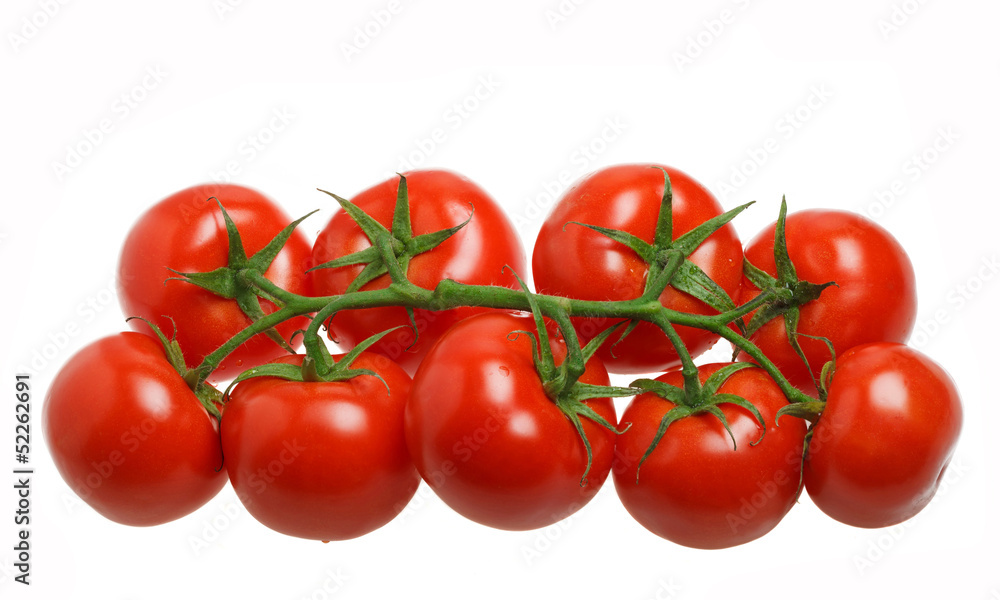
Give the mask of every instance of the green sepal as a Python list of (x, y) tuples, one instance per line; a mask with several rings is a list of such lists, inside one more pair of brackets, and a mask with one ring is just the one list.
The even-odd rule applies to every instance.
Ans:
[[(744, 331), (746, 337), (751, 336), (767, 323), (780, 316), (784, 319), (787, 341), (812, 374), (812, 370), (797, 338), (800, 315), (800, 307), (820, 297), (822, 291), (836, 282), (828, 282), (820, 284), (799, 280), (794, 265), (789, 256), (785, 231), (787, 204), (783, 196), (775, 226), (774, 243), (774, 258), (777, 277), (773, 277), (747, 260), (744, 260), (744, 275), (763, 293), (772, 289), (787, 290), (777, 298), (757, 310), (746, 325)], [(734, 356), (738, 355), (738, 350), (734, 350)]]
[(435, 248), (466, 226), (470, 222), (475, 210), (473, 204), (468, 218), (456, 226), (413, 237), (407, 184), (405, 176), (399, 174), (400, 181), (397, 187), (397, 198), (393, 214), (392, 229), (388, 229), (349, 200), (331, 192), (319, 190), (335, 199), (352, 220), (358, 225), (369, 241), (370, 247), (316, 266), (309, 270), (341, 267), (364, 264), (365, 266), (347, 288), (346, 293), (358, 292), (363, 286), (380, 277), (387, 274), (397, 283), (405, 282), (410, 260), (414, 257)]
[(172, 337), (168, 338), (156, 324), (142, 317), (134, 316), (126, 318), (126, 322), (133, 320), (139, 320), (145, 323), (151, 330), (162, 346), (168, 361), (177, 373), (183, 377), (185, 377), (189, 371), (184, 358), (183, 351), (176, 339), (176, 325), (171, 317), (164, 315), (164, 317), (170, 320), (174, 325), (174, 331)]
[(707, 378), (703, 388), (703, 393), (707, 396), (713, 396), (717, 393), (719, 388), (735, 373), (742, 370), (755, 367), (756, 365), (746, 362), (740, 362), (727, 365), (719, 369)]
[(826, 402), (817, 400), (810, 402), (797, 402), (788, 404), (780, 409), (776, 415), (775, 422), (777, 423), (781, 417), (786, 415), (803, 419), (815, 424), (825, 408)]
[[(266, 245), (251, 257), (247, 256), (238, 228), (218, 198), (213, 197), (222, 213), (228, 237), (228, 262), (226, 266), (205, 273), (184, 272), (168, 269), (180, 277), (171, 277), (165, 281), (178, 280), (196, 285), (221, 297), (236, 300), (239, 307), (251, 321), (256, 322), (266, 315), (260, 305), (260, 298), (266, 299), (280, 306), (281, 302), (267, 293), (244, 282), (240, 274), (247, 270), (254, 270), (262, 275), (266, 272), (298, 226), (307, 218), (318, 211), (313, 211), (287, 225)], [(292, 347), (281, 336), (274, 327), (261, 332), (289, 353), (294, 353)]]
[[(712, 400), (712, 405), (717, 406), (721, 404), (732, 404), (740, 407), (751, 413), (762, 429), (760, 436), (756, 441), (750, 443), (751, 447), (759, 444), (764, 438), (767, 427), (763, 417), (757, 408), (751, 403), (743, 397), (733, 394), (716, 394)], [(732, 439), (735, 451), (736, 449), (736, 441), (725, 420), (723, 420)]]
[(654, 394), (677, 405), (685, 405), (687, 402), (685, 390), (682, 388), (652, 379), (639, 379), (630, 383), (631, 387), (640, 389), (645, 392), (649, 392)]
[(704, 222), (670, 242), (671, 247), (682, 251), (685, 256), (689, 256), (705, 241), (712, 235), (731, 221), (738, 215), (754, 203), (753, 201), (739, 206)]
[(672, 408), (662, 417), (657, 430), (651, 443), (641, 458), (636, 470), (636, 482), (638, 482), (639, 474), (642, 465), (655, 449), (660, 442), (670, 425), (679, 420), (694, 414), (699, 410), (679, 404)]
[[(662, 170), (664, 177), (664, 190), (654, 235), (654, 242), (651, 244), (628, 232), (606, 227), (572, 221), (566, 224), (576, 224), (592, 230), (633, 250), (649, 266), (643, 295), (659, 296), (668, 285), (699, 300), (721, 313), (735, 309), (735, 304), (725, 291), (699, 267), (687, 259), (702, 243), (753, 203), (744, 204), (711, 219), (673, 240), (672, 223), (672, 189), (668, 173), (662, 167), (652, 167)], [(677, 252), (681, 255), (680, 262), (675, 262)]]
[(337, 362), (333, 362), (332, 356), (328, 354), (322, 339), (318, 338), (318, 351), (325, 353), (322, 357), (316, 358), (311, 354), (304, 356), (301, 366), (283, 363), (269, 363), (244, 371), (230, 384), (223, 395), (226, 399), (235, 385), (247, 380), (260, 377), (272, 377), (293, 382), (340, 382), (347, 381), (361, 375), (369, 375), (378, 379), (389, 390), (388, 385), (380, 375), (368, 369), (354, 369), (350, 367), (359, 355), (392, 331), (401, 328), (400, 326), (374, 334), (360, 343)]
[(292, 222), (280, 231), (270, 242), (248, 259), (249, 266), (256, 269), (261, 273), (265, 273), (293, 234), (295, 229), (306, 219), (319, 211), (315, 210)]
[[(626, 339), (639, 325), (641, 321), (637, 319), (632, 319), (621, 335), (612, 344), (609, 349), (609, 352), (611, 356), (616, 358), (617, 356), (614, 351), (615, 347)], [(614, 326), (616, 330), (621, 325), (620, 323)]]
[(654, 246), (650, 244), (630, 233), (625, 231), (574, 221), (570, 221), (564, 225), (575, 224), (592, 230), (631, 249), (641, 258), (646, 262), (652, 264), (656, 259), (656, 254)]
[(617, 435), (623, 433), (628, 427), (620, 430), (584, 402), (586, 400), (604, 397), (621, 397), (634, 395), (636, 390), (625, 388), (617, 388), (610, 386), (597, 386), (575, 382), (568, 392), (558, 397), (555, 401), (556, 405), (570, 421), (583, 443), (587, 456), (587, 462), (585, 470), (580, 480), (580, 487), (587, 485), (587, 478), (592, 467), (593, 453), (591, 444), (584, 430), (581, 418), (586, 418)]
[[(222, 394), (212, 386), (201, 380), (200, 373), (197, 369), (188, 369), (180, 346), (176, 339), (176, 324), (172, 337), (168, 339), (159, 327), (154, 323), (142, 317), (127, 317), (126, 322), (136, 319), (143, 321), (149, 327), (162, 346), (166, 357), (169, 363), (185, 382), (208, 413), (217, 420), (221, 418), (221, 412), (219, 408), (222, 403)], [(173, 323), (173, 318), (163, 315), (168, 319)]]

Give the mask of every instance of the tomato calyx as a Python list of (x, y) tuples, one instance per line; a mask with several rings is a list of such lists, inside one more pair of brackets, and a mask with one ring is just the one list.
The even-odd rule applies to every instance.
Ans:
[[(825, 288), (837, 284), (832, 281), (820, 284), (799, 280), (794, 265), (789, 257), (785, 233), (785, 223), (787, 211), (786, 201), (783, 196), (775, 229), (774, 246), (774, 254), (777, 277), (773, 277), (746, 259), (744, 261), (744, 273), (749, 281), (763, 293), (773, 289), (775, 299), (757, 310), (745, 326), (744, 335), (751, 336), (763, 326), (773, 319), (780, 317), (784, 319), (788, 342), (795, 352), (812, 372), (811, 368), (798, 340), (798, 325), (800, 317), (800, 307), (819, 298)], [(820, 385), (813, 376), (814, 384), (820, 389)], [(734, 359), (739, 350), (735, 350)]]
[[(588, 228), (633, 250), (649, 266), (642, 298), (658, 299), (668, 285), (692, 296), (721, 313), (734, 310), (735, 303), (720, 286), (688, 257), (706, 240), (754, 202), (744, 204), (706, 221), (673, 240), (673, 195), (669, 174), (661, 167), (650, 167), (660, 169), (664, 176), (664, 189), (652, 244), (629, 232), (570, 220), (566, 225), (573, 224)], [(634, 329), (636, 322), (625, 331), (623, 338)]]
[(723, 404), (733, 404), (750, 412), (761, 427), (761, 435), (751, 445), (758, 445), (764, 438), (767, 428), (762, 415), (756, 407), (746, 399), (736, 394), (718, 393), (719, 388), (735, 373), (746, 368), (756, 367), (751, 363), (733, 363), (720, 369), (708, 377), (704, 384), (698, 383), (693, 390), (690, 381), (686, 381), (684, 388), (651, 379), (638, 379), (629, 385), (645, 392), (650, 392), (675, 405), (662, 418), (652, 441), (639, 461), (636, 472), (637, 483), (642, 465), (659, 444), (670, 425), (684, 418), (707, 413), (719, 419), (732, 440), (734, 452), (737, 448), (737, 442), (726, 417), (719, 406)]
[[(228, 256), (227, 265), (208, 272), (182, 272), (172, 269), (168, 269), (179, 276), (166, 279), (177, 280), (196, 285), (221, 297), (235, 300), (243, 313), (255, 323), (266, 316), (260, 302), (262, 298), (280, 307), (284, 304), (283, 300), (251, 282), (254, 274), (262, 277), (285, 245), (299, 224), (317, 211), (313, 211), (288, 225), (281, 231), (264, 247), (252, 256), (248, 257), (237, 227), (219, 200), (212, 197), (218, 205), (224, 218), (228, 239)], [(289, 353), (294, 353), (294, 348), (272, 327), (261, 332)]]
[(388, 334), (401, 327), (397, 327), (379, 333), (366, 339), (336, 362), (322, 341), (317, 335), (316, 343), (309, 345), (309, 351), (303, 358), (301, 366), (284, 363), (270, 363), (244, 371), (232, 382), (223, 395), (227, 400), (233, 388), (241, 382), (258, 377), (272, 377), (287, 381), (319, 383), (344, 382), (362, 375), (373, 376), (384, 385), (389, 394), (389, 386), (381, 376), (373, 370), (361, 368), (352, 368), (354, 361), (366, 350)]
[[(156, 324), (142, 317), (133, 316), (126, 319), (126, 322), (136, 319), (140, 320), (148, 325), (162, 346), (166, 358), (169, 363), (185, 382), (208, 413), (218, 421), (221, 417), (221, 407), (223, 403), (223, 395), (214, 387), (204, 382), (200, 375), (200, 370), (196, 368), (192, 369), (187, 368), (182, 349), (176, 338), (176, 326), (172, 336), (168, 338)], [(173, 323), (173, 318), (167, 317)]]
[(639, 391), (633, 388), (587, 384), (578, 380), (586, 370), (586, 364), (596, 353), (599, 348), (621, 324), (617, 323), (603, 331), (582, 348), (565, 310), (559, 309), (552, 316), (563, 335), (567, 350), (567, 355), (560, 365), (556, 365), (547, 328), (535, 294), (530, 291), (524, 281), (514, 273), (523, 290), (532, 313), (537, 333), (529, 331), (513, 331), (507, 337), (512, 340), (522, 333), (531, 339), (533, 362), (547, 396), (572, 424), (583, 444), (587, 455), (587, 464), (580, 481), (580, 487), (586, 486), (593, 461), (593, 449), (584, 429), (582, 419), (586, 418), (620, 436), (628, 427), (619, 429), (589, 406), (586, 401), (590, 399), (633, 396)]
[(408, 189), (405, 175), (399, 174), (400, 181), (397, 190), (397, 201), (394, 209), (391, 229), (384, 226), (350, 201), (331, 192), (319, 190), (335, 199), (361, 229), (371, 243), (370, 247), (316, 266), (312, 270), (365, 264), (364, 268), (346, 289), (348, 293), (357, 291), (372, 280), (388, 273), (394, 282), (401, 283), (405, 280), (409, 262), (413, 257), (433, 249), (455, 234), (469, 223), (474, 213), (474, 206), (470, 203), (470, 213), (468, 218), (456, 226), (417, 236), (413, 235), (411, 222)]

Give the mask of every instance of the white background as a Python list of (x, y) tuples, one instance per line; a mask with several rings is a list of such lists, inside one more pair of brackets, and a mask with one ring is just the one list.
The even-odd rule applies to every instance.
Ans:
[[(999, 5), (988, 2), (893, 0), (827, 2), (719, 0), (701, 3), (565, 0), (491, 2), (380, 0), (346, 3), (203, 0), (164, 3), (7, 0), (0, 17), (3, 119), (0, 242), (3, 283), (2, 377), (7, 383), (0, 449), (11, 450), (14, 374), (26, 366), (35, 373), (31, 588), (13, 582), (13, 475), (0, 475), (0, 597), (111, 599), (201, 597), (331, 598), (448, 597), (720, 598), (725, 597), (923, 597), (1000, 598), (997, 504), (995, 358), (987, 337), (998, 333), (989, 311), (998, 304), (996, 167)], [(423, 488), (402, 518), (361, 540), (326, 545), (283, 537), (253, 522), (229, 487), (199, 512), (164, 527), (137, 529), (111, 524), (76, 499), (56, 473), (40, 436), (40, 410), (46, 384), (75, 349), (124, 327), (112, 288), (118, 249), (132, 221), (151, 204), (178, 189), (225, 176), (264, 191), (296, 216), (321, 207), (305, 229), (313, 237), (333, 211), (318, 186), (349, 196), (403, 168), (446, 167), (471, 177), (504, 204), (529, 244), (562, 180), (631, 160), (677, 165), (710, 186), (727, 208), (752, 199), (759, 202), (735, 221), (744, 241), (775, 217), (783, 193), (793, 210), (822, 205), (862, 211), (892, 231), (909, 251), (917, 272), (920, 310), (913, 343), (946, 367), (958, 382), (966, 409), (964, 433), (944, 488), (929, 508), (901, 528), (858, 530), (827, 519), (805, 498), (769, 536), (743, 547), (710, 553), (684, 549), (651, 535), (630, 519), (608, 484), (589, 507), (557, 526), (537, 532), (500, 533), (461, 519)], [(208, 541), (200, 554), (191, 549), (193, 538)]]

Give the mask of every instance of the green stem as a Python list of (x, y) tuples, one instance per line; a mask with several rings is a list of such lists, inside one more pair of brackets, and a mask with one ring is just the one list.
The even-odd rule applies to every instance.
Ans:
[[(438, 311), (468, 306), (527, 311), (531, 309), (526, 293), (520, 290), (497, 286), (468, 285), (451, 280), (443, 280), (432, 290), (423, 289), (406, 280), (395, 281), (384, 289), (359, 291), (335, 296), (311, 297), (301, 296), (280, 288), (261, 274), (251, 270), (246, 272), (247, 280), (261, 291), (282, 301), (284, 306), (254, 323), (204, 359), (197, 369), (199, 380), (203, 381), (230, 352), (253, 336), (290, 318), (315, 314), (305, 334), (306, 352), (314, 353), (320, 350), (319, 329), (331, 316), (342, 310), (391, 306)], [(569, 317), (603, 318), (610, 320), (639, 320), (653, 323), (662, 329), (676, 349), (681, 362), (686, 389), (690, 392), (700, 389), (696, 364), (674, 328), (678, 325), (699, 328), (716, 333), (742, 350), (770, 374), (791, 402), (811, 401), (810, 397), (793, 387), (772, 362), (749, 340), (728, 327), (731, 322), (752, 312), (775, 298), (784, 291), (777, 289), (761, 294), (733, 310), (715, 315), (696, 315), (667, 309), (658, 302), (659, 295), (645, 294), (639, 298), (621, 301), (592, 301), (537, 294), (534, 299), (543, 315), (557, 320), (570, 347), (576, 338)], [(681, 261), (670, 260), (664, 270), (675, 270)]]

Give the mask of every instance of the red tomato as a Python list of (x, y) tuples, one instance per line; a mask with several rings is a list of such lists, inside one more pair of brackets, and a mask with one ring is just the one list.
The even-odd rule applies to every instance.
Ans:
[(169, 522), (193, 512), (217, 494), (226, 482), (216, 418), (211, 417), (175, 369), (170, 365), (159, 342), (141, 333), (125, 332), (95, 341), (75, 354), (57, 374), (47, 394), (43, 410), (43, 431), (58, 471), (75, 493), (104, 517), (125, 525), (148, 526)]
[[(424, 480), (450, 507), (471, 520), (502, 530), (524, 530), (544, 527), (565, 518), (586, 504), (604, 483), (611, 465), (615, 434), (584, 417), (581, 422), (593, 449), (593, 462), (585, 486), (580, 483), (588, 462), (584, 444), (569, 420), (546, 395), (532, 360), (530, 337), (521, 332), (514, 340), (508, 337), (512, 331), (535, 331), (532, 318), (504, 313), (487, 313), (459, 322), (434, 345), (417, 372), (405, 414), (406, 440), (414, 461)], [(592, 358), (580, 382), (607, 386), (609, 377), (598, 359)], [(616, 424), (614, 408), (609, 398), (600, 398), (586, 403), (611, 424)], [(565, 355), (565, 346), (555, 340), (551, 344), (558, 363)]]
[[(119, 299), (125, 316), (141, 316), (153, 322), (169, 335), (175, 330), (189, 368), (198, 365), (202, 359), (251, 323), (234, 300), (221, 297), (190, 283), (166, 279), (178, 276), (169, 269), (185, 272), (207, 272), (228, 265), (228, 238), (222, 213), (216, 203), (207, 199), (214, 196), (220, 200), (239, 230), (247, 255), (251, 256), (262, 248), (291, 221), (270, 199), (253, 190), (232, 184), (205, 184), (182, 190), (159, 202), (142, 215), (129, 232), (120, 255), (118, 277)], [(312, 295), (311, 280), (305, 273), (311, 266), (310, 248), (303, 233), (296, 231), (264, 275), (282, 288), (301, 295)], [(261, 364), (287, 352), (261, 333), (238, 348), (223, 361), (221, 368), (247, 368)], [(285, 339), (309, 323), (304, 319), (292, 319), (276, 327)], [(149, 331), (146, 324), (135, 318), (129, 325), (137, 331)], [(261, 303), (265, 313), (273, 312), (274, 306), (266, 301)]]
[[(617, 440), (613, 471), (616, 490), (627, 510), (639, 523), (657, 535), (684, 546), (706, 549), (728, 548), (759, 538), (773, 529), (796, 502), (806, 428), (802, 419), (784, 417), (779, 428), (775, 423), (776, 412), (788, 403), (779, 388), (761, 368), (749, 368), (734, 373), (719, 389), (719, 393), (739, 395), (757, 407), (768, 427), (762, 442), (752, 446), (760, 437), (761, 427), (749, 410), (732, 404), (720, 405), (736, 439), (736, 448), (720, 420), (707, 412), (678, 420), (670, 425), (656, 447), (639, 469), (639, 461), (651, 443), (664, 415), (676, 405), (651, 393), (638, 396), (627, 407), (620, 422), (632, 424)], [(677, 386), (684, 386), (680, 371), (672, 371), (656, 379)], [(701, 382), (726, 364), (712, 364), (698, 367)]]
[[(471, 221), (460, 231), (433, 249), (418, 255), (409, 262), (408, 275), (411, 282), (426, 289), (433, 289), (443, 278), (469, 284), (497, 285), (518, 289), (519, 284), (507, 266), (519, 274), (524, 274), (524, 254), (514, 228), (495, 201), (473, 182), (459, 175), (447, 171), (427, 170), (406, 173), (413, 235), (417, 236), (456, 226), (466, 220), (475, 206)], [(416, 310), (414, 315), (420, 337), (413, 347), (413, 334), (406, 311), (401, 306), (342, 311), (332, 319), (331, 338), (346, 348), (352, 348), (372, 335), (393, 327), (407, 326), (383, 338), (371, 349), (395, 360), (412, 374), (430, 347), (453, 323), (486, 309), (465, 307), (439, 312)], [(313, 249), (315, 264), (321, 264), (370, 247), (368, 238), (346, 212), (339, 210), (320, 233)], [(351, 201), (387, 228), (391, 228), (399, 179), (395, 177), (357, 194)], [(314, 270), (317, 293), (321, 295), (343, 294), (365, 265)], [(363, 290), (382, 289), (390, 284), (390, 276), (384, 275), (364, 285)]]
[[(830, 338), (837, 354), (859, 344), (879, 341), (904, 342), (912, 330), (916, 315), (916, 297), (913, 267), (902, 246), (883, 228), (860, 215), (843, 211), (815, 209), (789, 214), (786, 219), (786, 236), (788, 252), (799, 279), (819, 284), (834, 281), (838, 285), (825, 288), (819, 298), (800, 307), (799, 333)], [(750, 338), (796, 387), (808, 393), (816, 394), (809, 371), (788, 342), (784, 319), (779, 317), (768, 322)], [(746, 259), (772, 276), (776, 274), (774, 257), (774, 223), (752, 239), (746, 249)], [(817, 379), (824, 364), (832, 358), (826, 345), (821, 341), (800, 337), (799, 342)], [(749, 280), (744, 280), (740, 301), (745, 304), (760, 292)], [(750, 360), (747, 355), (741, 354), (739, 360)]]
[[(626, 300), (639, 297), (644, 289), (649, 266), (632, 250), (594, 231), (578, 225), (565, 225), (571, 221), (623, 230), (649, 243), (653, 241), (665, 184), (663, 172), (654, 165), (638, 164), (611, 167), (590, 174), (568, 190), (547, 218), (538, 234), (533, 255), (533, 276), (537, 292), (587, 300)], [(617, 373), (645, 373), (665, 370), (679, 365), (677, 354), (666, 336), (654, 325), (642, 323), (622, 342), (612, 348), (616, 334), (601, 348), (599, 354), (609, 371)], [(728, 223), (708, 239), (688, 257), (734, 299), (738, 294), (742, 270), (742, 247), (733, 227)], [(670, 167), (664, 167), (669, 175), (673, 193), (672, 215), (674, 239), (723, 212), (721, 206), (708, 190), (685, 173)], [(670, 309), (699, 314), (715, 314), (713, 309), (691, 296), (668, 286), (660, 297), (661, 303)], [(719, 337), (701, 329), (677, 327), (678, 332), (692, 355), (696, 356), (710, 348)], [(578, 334), (585, 343), (614, 322), (606, 319), (574, 319)]]
[[(222, 422), (222, 441), (230, 481), (249, 513), (267, 527), (287, 535), (324, 541), (352, 539), (370, 532), (389, 522), (405, 508), (421, 481), (407, 453), (403, 431), (403, 412), (410, 386), (410, 377), (396, 364), (380, 355), (361, 353), (352, 368), (369, 369), (379, 374), (386, 384), (367, 374), (342, 382), (294, 382), (272, 377), (253, 378), (236, 384), (225, 407)], [(301, 365), (303, 355), (284, 357), (275, 362)]]
[(891, 526), (911, 518), (930, 502), (953, 454), (961, 430), (962, 408), (958, 392), (950, 376), (928, 357), (902, 344), (874, 343), (851, 348), (837, 359), (836, 369), (824, 411), (813, 429), (804, 476), (806, 489), (813, 502), (824, 512), (838, 521), (854, 526), (872, 528)]

